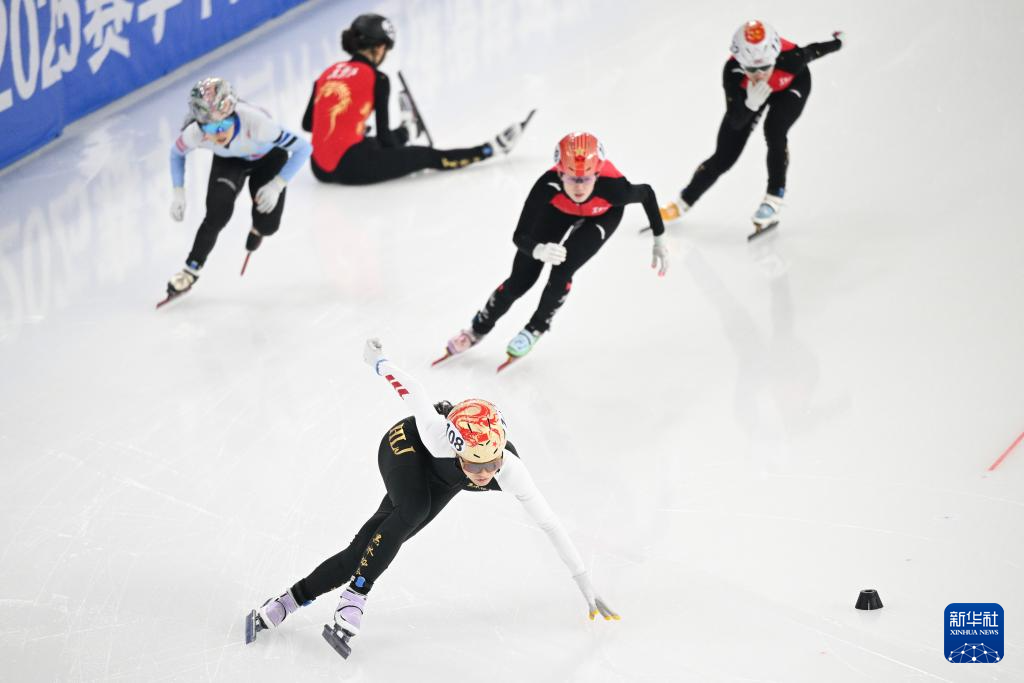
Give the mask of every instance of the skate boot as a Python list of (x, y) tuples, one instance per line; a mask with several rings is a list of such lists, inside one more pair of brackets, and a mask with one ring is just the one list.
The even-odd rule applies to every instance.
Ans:
[(778, 223), (779, 217), (783, 203), (782, 198), (773, 195), (767, 194), (753, 216), (752, 220), (756, 226), (765, 227), (772, 223)]
[(245, 249), (249, 252), (252, 252), (256, 250), (260, 247), (263, 237), (263, 235), (253, 226), (247, 236)]
[(689, 210), (690, 206), (680, 197), (667, 203), (659, 209), (662, 220), (666, 223), (677, 221)]
[(771, 194), (766, 194), (762, 202), (755, 213), (751, 218), (755, 228), (754, 233), (748, 236), (748, 241), (753, 238), (776, 227), (779, 222), (779, 217), (783, 203), (782, 198)]
[(181, 272), (177, 273), (171, 277), (167, 284), (166, 297), (156, 304), (157, 309), (189, 291), (198, 279), (200, 267), (195, 261), (189, 261)]
[(355, 636), (359, 634), (366, 600), (366, 596), (347, 588), (341, 595), (339, 603), (335, 611), (335, 622), (336, 626), (351, 636)]
[(325, 625), (322, 634), (324, 638), (338, 654), (347, 659), (351, 653), (350, 639), (359, 633), (362, 615), (365, 606), (366, 596), (347, 588), (342, 594), (339, 604), (336, 610), (334, 623)]
[(530, 352), (540, 337), (541, 333), (532, 331), (527, 328), (523, 328), (509, 343), (506, 350), (508, 355), (514, 358), (521, 358)]
[(252, 227), (247, 237), (246, 244), (246, 255), (240, 272), (240, 276), (244, 276), (251, 256), (254, 251), (258, 249), (262, 242), (263, 236), (257, 229), (256, 227)]
[(258, 632), (279, 626), (289, 614), (298, 610), (299, 606), (289, 590), (281, 596), (267, 600), (261, 607), (251, 612), (246, 621), (246, 643), (248, 644), (254, 641)]
[(518, 361), (530, 351), (539, 339), (542, 333), (532, 331), (527, 328), (523, 328), (509, 343), (506, 349), (507, 359), (497, 367), (497, 372), (501, 372), (514, 362)]
[(280, 596), (266, 601), (258, 611), (258, 615), (265, 628), (275, 628), (281, 624), (289, 614), (294, 613), (299, 607), (297, 602), (289, 590)]
[(466, 351), (481, 341), (485, 335), (478, 335), (470, 328), (462, 330), (456, 335), (449, 339), (446, 346), (446, 351), (445, 355), (432, 362), (432, 365), (436, 365), (455, 355), (459, 354)]
[(194, 261), (190, 261), (186, 265), (184, 269), (172, 276), (168, 282), (167, 289), (168, 294), (172, 296), (178, 296), (189, 291), (199, 277), (199, 266)]
[(527, 117), (521, 122), (514, 123), (496, 135), (493, 144), (495, 150), (500, 151), (504, 154), (510, 153), (522, 136), (523, 132), (534, 114), (536, 110), (531, 110)]

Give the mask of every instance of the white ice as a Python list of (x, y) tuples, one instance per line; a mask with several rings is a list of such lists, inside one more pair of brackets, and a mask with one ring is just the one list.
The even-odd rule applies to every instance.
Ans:
[[(0, 679), (7, 681), (938, 681), (1024, 680), (1024, 444), (991, 473), (988, 468), (1024, 429), (1022, 292), (1020, 31), (1024, 9), (1020, 2), (748, 2), (355, 1), (314, 3), (249, 39), (75, 125), (58, 143), (0, 177)], [(801, 45), (846, 29), (849, 47), (812, 65), (814, 92), (792, 133), (787, 205), (779, 233), (749, 247), (745, 237), (765, 183), (763, 138), (756, 132), (740, 161), (669, 235), (672, 268), (663, 280), (652, 273), (642, 210), (630, 208), (616, 236), (582, 271), (553, 329), (527, 360), (496, 376), (506, 342), (527, 320), (541, 288), (518, 303), (482, 346), (444, 368), (428, 364), (506, 275), (514, 253), (511, 236), (523, 200), (565, 131), (592, 129), (627, 176), (671, 197), (712, 150), (723, 107), (720, 74), (732, 30), (751, 15), (766, 18)], [(249, 206), (242, 198), (193, 293), (155, 312), (167, 278), (181, 266), (201, 217), (210, 156), (197, 152), (188, 159), (186, 223), (171, 222), (167, 155), (192, 81), (216, 73), (297, 130), (315, 75), (340, 56), (337, 34), (358, 12), (390, 15), (400, 34), (385, 71), (404, 70), (439, 146), (475, 145), (536, 106), (539, 112), (514, 155), (453, 173), (430, 173), (365, 189), (320, 185), (304, 168), (289, 188), (283, 226), (239, 277)], [(406, 547), (376, 586), (352, 658), (341, 660), (319, 637), (338, 594), (328, 594), (249, 646), (242, 645), (242, 616), (345, 546), (384, 492), (374, 461), (379, 438), (404, 407), (360, 359), (362, 342), (381, 335), (391, 357), (416, 373), (438, 399), (483, 395), (503, 406), (524, 459), (582, 551), (600, 593), (624, 616), (620, 623), (588, 622), (584, 602), (545, 538), (507, 495), (463, 495)], [(999, 602), (1006, 611), (1005, 662), (972, 668), (944, 661), (944, 607), (951, 602)], [(877, 588), (886, 607), (870, 614), (852, 608), (861, 588)]]

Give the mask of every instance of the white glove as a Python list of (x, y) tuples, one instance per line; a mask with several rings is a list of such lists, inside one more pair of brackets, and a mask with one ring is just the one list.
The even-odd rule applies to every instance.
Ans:
[(532, 257), (547, 264), (555, 265), (559, 265), (566, 260), (567, 252), (563, 245), (556, 243), (543, 243), (537, 245), (533, 250)]
[(255, 198), (256, 207), (259, 212), (264, 213), (271, 213), (275, 208), (286, 185), (286, 181), (278, 175), (273, 178), (264, 185), (258, 189)]
[(169, 212), (171, 217), (174, 221), (181, 222), (185, 216), (186, 201), (183, 187), (173, 187), (173, 197)]
[(379, 338), (371, 338), (366, 341), (363, 352), (364, 361), (369, 365), (374, 368), (375, 372), (380, 376), (379, 365), (380, 361), (387, 360), (383, 356), (382, 343)]
[(841, 48), (845, 48), (846, 34), (845, 32), (840, 30), (841, 31), (834, 31), (832, 34), (833, 38), (840, 41), (841, 45)]
[(658, 273), (659, 277), (664, 276), (668, 268), (668, 250), (664, 243), (662, 236), (659, 235), (654, 237), (654, 242), (652, 252), (652, 259), (651, 268), (658, 268)]
[(772, 93), (771, 87), (767, 81), (761, 81), (755, 82), (751, 80), (748, 82), (746, 99), (745, 103), (747, 107), (753, 111), (758, 111)]
[(620, 620), (620, 616), (611, 609), (601, 598), (597, 596), (589, 579), (588, 572), (585, 571), (581, 574), (573, 577), (587, 602), (590, 620), (594, 620), (595, 616), (599, 613), (606, 621), (613, 620)]

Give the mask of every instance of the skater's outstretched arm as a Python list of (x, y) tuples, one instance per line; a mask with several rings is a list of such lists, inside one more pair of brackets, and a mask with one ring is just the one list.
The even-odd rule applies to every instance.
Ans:
[(173, 197), (169, 213), (173, 220), (180, 222), (184, 219), (186, 204), (184, 190), (185, 158), (188, 153), (197, 146), (201, 139), (201, 135), (197, 137), (196, 133), (198, 128), (190, 123), (179, 135), (171, 146), (169, 158)]
[(501, 468), (497, 474), (496, 478), (502, 490), (512, 494), (523, 506), (526, 511), (546, 534), (559, 556), (567, 567), (587, 602), (590, 620), (599, 614), (607, 620), (618, 620), (619, 616), (598, 597), (590, 581), (589, 574), (577, 549), (549, 504), (534, 482), (528, 470), (519, 457), (506, 450)]
[(450, 445), (445, 434), (445, 420), (435, 409), (425, 390), (415, 377), (398, 367), (384, 356), (380, 339), (373, 338), (366, 341), (364, 348), (364, 361), (373, 368), (378, 375), (384, 377), (403, 401), (409, 404), (416, 420), (417, 429), (423, 443), (434, 457), (447, 457), (452, 454)]
[(838, 51), (842, 48), (845, 35), (842, 31), (833, 32), (834, 40), (808, 44), (799, 48), (798, 49), (804, 61), (805, 65), (828, 54)]
[(661, 216), (656, 195), (651, 186), (647, 184), (632, 184), (623, 176), (604, 179), (600, 189), (601, 195), (614, 206), (624, 206), (628, 204), (641, 204), (645, 212), (654, 235), (659, 236), (663, 234), (665, 229), (663, 220)]

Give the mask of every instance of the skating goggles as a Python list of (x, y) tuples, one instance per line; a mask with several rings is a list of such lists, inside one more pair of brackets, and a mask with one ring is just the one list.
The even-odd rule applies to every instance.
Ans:
[(595, 181), (599, 175), (596, 174), (580, 176), (575, 176), (566, 174), (562, 174), (561, 177), (564, 183), (579, 184), (584, 184)]
[(774, 63), (762, 66), (744, 66), (742, 67), (745, 72), (750, 73), (764, 72), (770, 70), (774, 67)]
[(201, 130), (208, 134), (216, 134), (229, 130), (234, 124), (233, 116), (220, 121), (201, 124)]
[(496, 472), (501, 467), (503, 460), (503, 456), (500, 456), (496, 459), (483, 463), (473, 463), (465, 460), (460, 455), (458, 458), (461, 466), (465, 472), (476, 474), (480, 474), (485, 472), (490, 473)]

